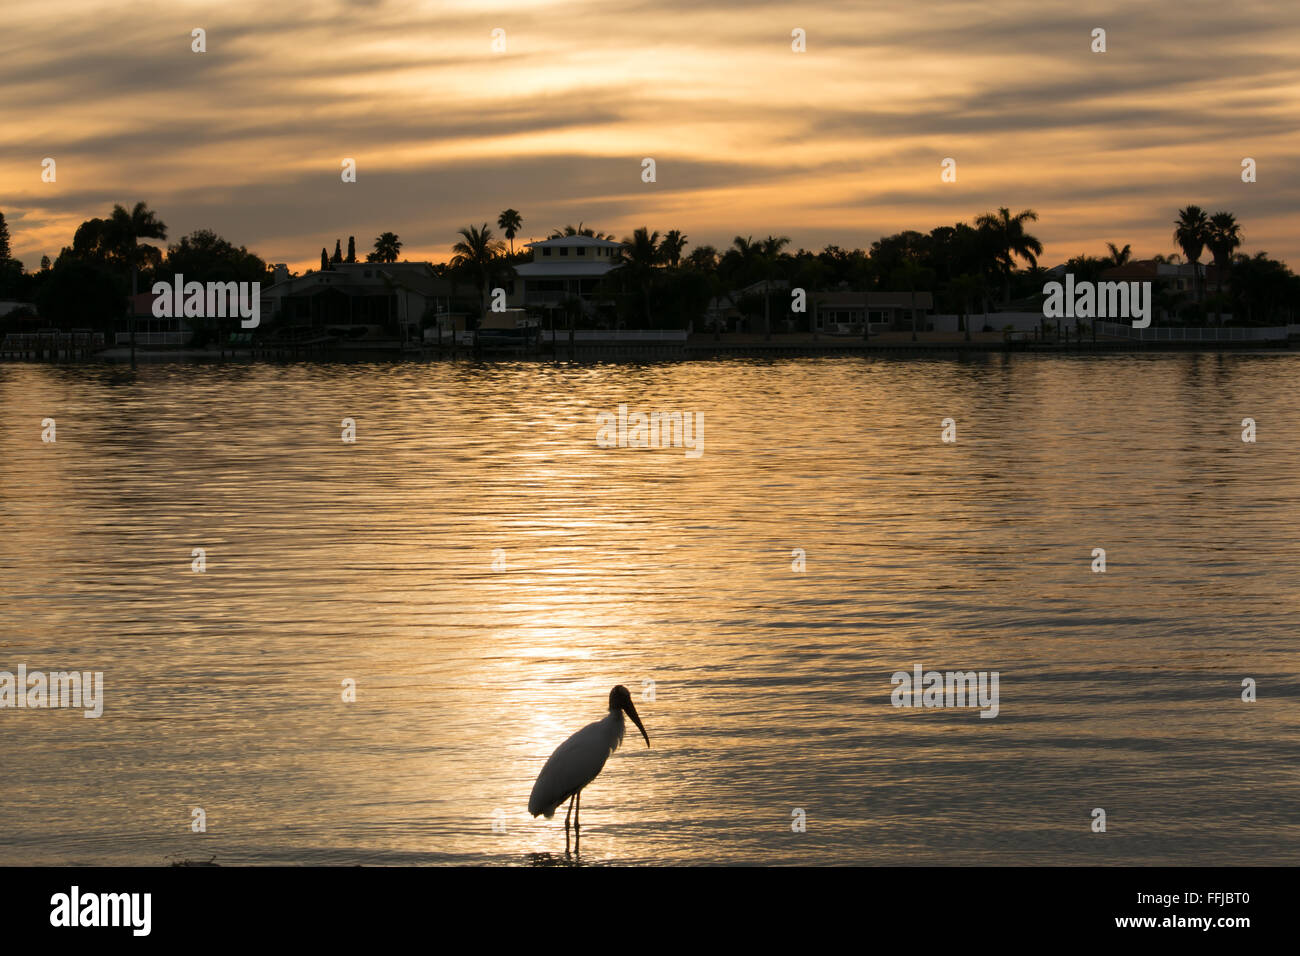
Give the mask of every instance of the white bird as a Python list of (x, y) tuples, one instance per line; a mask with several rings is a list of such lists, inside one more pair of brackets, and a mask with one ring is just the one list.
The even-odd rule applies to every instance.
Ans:
[[(621, 745), (624, 735), (624, 711), (630, 717), (642, 734), (649, 748), (649, 738), (633, 704), (630, 693), (624, 685), (617, 685), (609, 693), (609, 712), (603, 719), (589, 724), (569, 737), (555, 750), (542, 769), (531, 792), (528, 808), (533, 817), (544, 815), (548, 820), (566, 799), (571, 802), (565, 820), (566, 846), (567, 853), (570, 815), (574, 813), (575, 801), (580, 819), (580, 793), (601, 771), (609, 755)], [(576, 818), (574, 826), (580, 840), (580, 822)]]

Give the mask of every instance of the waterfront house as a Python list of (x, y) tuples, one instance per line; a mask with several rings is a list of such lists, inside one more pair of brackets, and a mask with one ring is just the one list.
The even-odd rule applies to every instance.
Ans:
[[(918, 331), (928, 331), (934, 306), (932, 294), (927, 292), (867, 292), (842, 290), (807, 293), (805, 307), (813, 317), (817, 331), (827, 334), (862, 335), (864, 313), (871, 324), (872, 335), (884, 331), (912, 331), (912, 309), (916, 310)], [(804, 316), (791, 313), (792, 300), (791, 285), (786, 279), (756, 282), (739, 290), (713, 298), (706, 312), (704, 327), (711, 329), (717, 326), (724, 330), (759, 331), (764, 327), (759, 302), (764, 294), (770, 295), (770, 314), (773, 331), (792, 331), (809, 328)], [(741, 307), (743, 303), (751, 313), (748, 317)]]
[(509, 305), (516, 307), (545, 309), (561, 307), (568, 299), (579, 299), (588, 313), (593, 312), (597, 303), (597, 289), (602, 279), (617, 266), (622, 243), (588, 236), (561, 236), (524, 244), (532, 251), (533, 261), (515, 266), (518, 280), (508, 292)]
[(382, 263), (336, 263), (328, 270), (280, 280), (262, 291), (262, 320), (281, 328), (309, 328), (353, 340), (418, 340), (421, 326), (427, 318), (449, 326), (457, 313), (458, 292), (476, 300), (478, 293), (463, 282), (457, 289), (450, 281), (437, 276), (428, 262)]
[(194, 335), (196, 320), (179, 315), (168, 317), (154, 316), (153, 305), (157, 296), (151, 290), (127, 297), (130, 320), (124, 318), (114, 324), (114, 343), (120, 346), (130, 344), (130, 326), (134, 325), (136, 345), (140, 347), (165, 346), (185, 346), (190, 344)]
[[(1133, 261), (1103, 270), (1101, 280), (1106, 282), (1129, 281), (1151, 281), (1157, 295), (1154, 318), (1157, 322), (1174, 321), (1178, 306), (1191, 302), (1195, 292), (1192, 263), (1162, 263), (1149, 259)], [(1203, 296), (1216, 295), (1227, 287), (1226, 277), (1221, 278), (1217, 267), (1212, 263), (1201, 262), (1199, 266), (1200, 290)], [(1223, 312), (1224, 321), (1232, 318), (1231, 313)]]
[(864, 320), (871, 324), (871, 335), (884, 331), (912, 331), (915, 311), (915, 329), (926, 332), (930, 327), (929, 315), (933, 310), (933, 298), (931, 292), (880, 292), (834, 291), (810, 294), (810, 300), (815, 301), (817, 329), (826, 334), (862, 334)]
[(769, 296), (769, 314), (775, 331), (791, 331), (794, 324), (790, 319), (791, 296), (789, 281), (782, 279), (760, 280), (740, 289), (712, 298), (706, 308), (703, 325), (707, 329), (717, 328), (722, 331), (757, 331), (764, 327), (759, 303), (764, 295)]
[[(1103, 281), (1160, 281), (1169, 290), (1190, 295), (1193, 289), (1193, 266), (1189, 263), (1160, 263), (1153, 260), (1136, 260), (1123, 265), (1106, 269), (1101, 273)], [(1200, 262), (1199, 275), (1205, 294), (1216, 294), (1227, 282), (1221, 282), (1217, 268), (1213, 263)]]

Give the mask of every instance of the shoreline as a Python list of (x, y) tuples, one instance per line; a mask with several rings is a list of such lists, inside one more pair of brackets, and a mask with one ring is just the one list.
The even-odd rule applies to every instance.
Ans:
[[(1181, 340), (1147, 341), (1111, 337), (1054, 341), (1027, 339), (1009, 340), (1001, 333), (973, 333), (967, 342), (962, 333), (918, 332), (915, 342), (907, 331), (874, 335), (870, 340), (803, 333), (774, 333), (770, 339), (755, 333), (696, 333), (679, 340), (653, 341), (585, 340), (574, 343), (571, 355), (569, 345), (562, 337), (554, 344), (526, 350), (488, 350), (449, 346), (386, 346), (382, 343), (360, 348), (261, 349), (199, 348), (136, 349), (136, 364), (205, 361), (217, 362), (352, 361), (425, 361), (434, 359), (505, 360), (532, 359), (560, 361), (591, 359), (605, 360), (658, 358), (677, 359), (814, 356), (997, 353), (1058, 354), (1128, 354), (1146, 352), (1243, 352), (1286, 353), (1293, 350), (1291, 340)], [(130, 364), (130, 349), (116, 346), (96, 352), (14, 355), (0, 355), (0, 362), (67, 364)]]

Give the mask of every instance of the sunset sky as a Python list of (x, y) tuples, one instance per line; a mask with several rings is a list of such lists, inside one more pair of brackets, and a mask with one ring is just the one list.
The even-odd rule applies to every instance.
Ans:
[[(861, 246), (903, 228), (929, 229), (1003, 206), (1037, 209), (1045, 265), (1130, 242), (1139, 257), (1177, 251), (1171, 236), (1176, 210), (1189, 203), (1238, 215), (1248, 253), (1263, 250), (1300, 267), (1296, 214), (1300, 204), (1300, 5), (1250, 0), (1151, 4), (1000, 0), (986, 2), (687, 0), (354, 0), (101, 3), (83, 0), (9, 1), (0, 14), (0, 209), (8, 219), (15, 256), (34, 270), (43, 254), (55, 257), (83, 220), (144, 199), (169, 227), (169, 242), (206, 227), (274, 262), (312, 268), (322, 247), (354, 234), (361, 254), (384, 229), (402, 236), (404, 258), (442, 260), (461, 225), (490, 222), (507, 206), (523, 213), (522, 241), (578, 220), (622, 238), (639, 225), (685, 231), (690, 243), (725, 247), (734, 235), (788, 234), (794, 247)], [(342, 158), (357, 159), (358, 182), (340, 182)], [(957, 159), (957, 183), (940, 182), (942, 158)], [(1258, 162), (1258, 183), (1241, 183), (1241, 159)], [(1094, 27), (1107, 29), (1107, 53), (1089, 51)], [(191, 30), (207, 30), (207, 53), (191, 53)], [(642, 158), (657, 160), (657, 183), (641, 182)], [(41, 159), (57, 161), (57, 183), (41, 182)], [(807, 53), (790, 51), (794, 28), (807, 31)], [(506, 53), (492, 52), (492, 29), (506, 30)]]

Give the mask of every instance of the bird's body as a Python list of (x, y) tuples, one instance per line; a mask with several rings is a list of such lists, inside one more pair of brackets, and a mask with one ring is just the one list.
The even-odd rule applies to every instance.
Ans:
[[(531, 815), (551, 818), (560, 804), (574, 798), (580, 801), (580, 793), (602, 770), (610, 754), (622, 744), (625, 729), (624, 712), (632, 718), (649, 746), (648, 736), (625, 687), (619, 685), (610, 692), (609, 710), (605, 717), (587, 725), (560, 744), (544, 765), (531, 792), (528, 808)], [(569, 819), (566, 814), (566, 850)]]
[(544, 766), (536, 781), (529, 800), (529, 812), (534, 816), (552, 817), (559, 805), (590, 783), (601, 771), (611, 753), (618, 749), (624, 737), (625, 722), (621, 710), (611, 710), (605, 718), (591, 723), (572, 735), (555, 750)]

